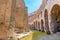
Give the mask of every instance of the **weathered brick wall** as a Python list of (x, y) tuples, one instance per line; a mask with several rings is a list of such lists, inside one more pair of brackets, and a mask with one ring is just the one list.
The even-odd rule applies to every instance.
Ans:
[(21, 4), (21, 0), (19, 3), (19, 0), (16, 4), (16, 13), (15, 18), (17, 30), (18, 28), (20, 33), (25, 32), (27, 32), (24, 30), (27, 30), (28, 24), (28, 20), (27, 16), (28, 18), (27, 9), (25, 6), (23, 1)]
[(12, 2), (15, 2), (11, 0), (0, 0), (0, 39), (2, 39), (7, 40), (9, 35), (9, 33), (8, 35), (9, 30), (8, 27), (9, 29), (10, 19), (12, 11)]
[[(25, 31), (25, 29), (28, 29), (25, 27), (28, 27), (28, 21), (27, 16), (28, 18), (27, 9), (28, 8), (25, 8), (24, 0), (20, 1), (22, 0), (16, 0), (16, 8), (15, 21), (15, 29), (16, 27), (15, 32), (21, 33)], [(26, 15), (26, 16), (25, 17), (25, 15)]]
[[(28, 17), (28, 14), (27, 14), (27, 8), (25, 7), (24, 1), (22, 0), (22, 1), (21, 0), (17, 1), (17, 0), (0, 0), (0, 39), (4, 39), (4, 40), (7, 40), (10, 35), (10, 37), (13, 36), (13, 33), (12, 32), (14, 32), (12, 28), (16, 28), (16, 30), (14, 29), (16, 31), (17, 30), (18, 32), (26, 32), (27, 31), (27, 27), (28, 27), (28, 19), (27, 18)], [(19, 2), (20, 1), (20, 2)]]

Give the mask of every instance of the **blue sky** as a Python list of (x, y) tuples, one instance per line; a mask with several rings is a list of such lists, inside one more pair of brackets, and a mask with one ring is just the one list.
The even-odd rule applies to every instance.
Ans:
[(25, 4), (28, 8), (28, 13), (31, 13), (37, 10), (37, 8), (38, 10), (42, 2), (42, 0), (24, 0), (25, 2)]

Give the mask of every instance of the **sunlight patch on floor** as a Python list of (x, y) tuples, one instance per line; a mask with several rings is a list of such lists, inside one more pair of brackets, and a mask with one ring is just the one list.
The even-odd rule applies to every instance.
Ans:
[(32, 36), (33, 38), (32, 34), (33, 34), (31, 30), (31, 33), (25, 37), (24, 37), (19, 40), (32, 40)]

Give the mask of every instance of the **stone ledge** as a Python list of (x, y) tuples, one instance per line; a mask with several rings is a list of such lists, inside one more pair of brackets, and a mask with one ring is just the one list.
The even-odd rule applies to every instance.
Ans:
[(20, 39), (29, 35), (31, 32), (24, 32), (26, 33), (16, 34), (16, 38)]

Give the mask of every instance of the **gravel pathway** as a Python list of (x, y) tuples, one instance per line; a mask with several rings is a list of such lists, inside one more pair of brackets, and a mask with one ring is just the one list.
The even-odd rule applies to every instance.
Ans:
[(53, 34), (48, 36), (43, 36), (39, 37), (39, 40), (56, 40), (60, 39), (60, 33), (55, 33), (57, 34)]

